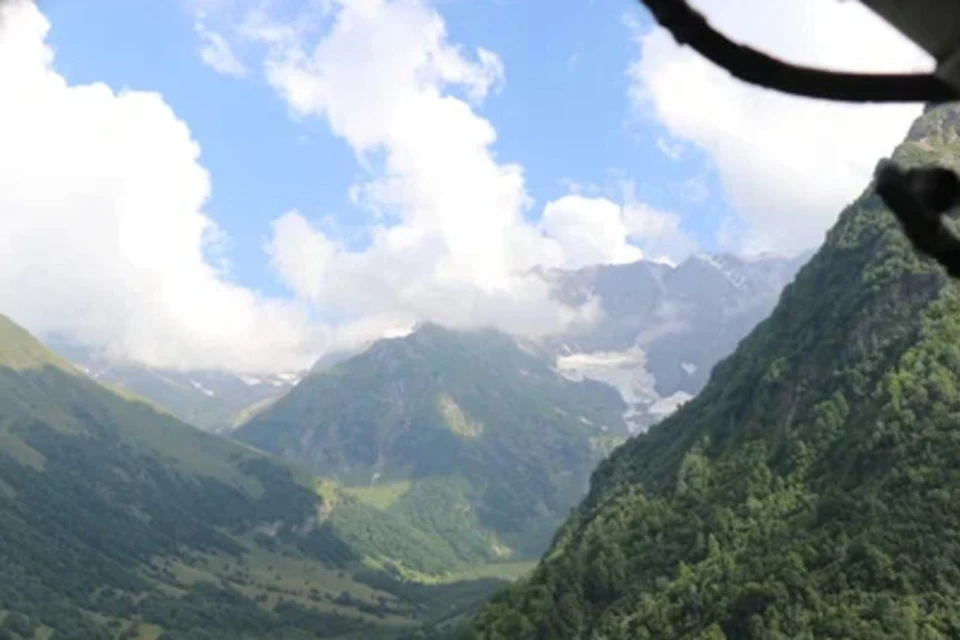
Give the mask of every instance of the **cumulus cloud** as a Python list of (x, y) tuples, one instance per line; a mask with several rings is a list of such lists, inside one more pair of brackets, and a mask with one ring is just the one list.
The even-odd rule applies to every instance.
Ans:
[(500, 162), (494, 157), (495, 129), (477, 110), (485, 98), (505, 84), (504, 66), (495, 54), (482, 48), (471, 52), (449, 41), (441, 16), (427, 4), (413, 0), (365, 0), (352, 2), (328, 2), (321, 21), (328, 26), (317, 36), (306, 21), (278, 22), (259, 12), (249, 15), (241, 32), (248, 39), (265, 45), (264, 75), (299, 117), (323, 117), (334, 133), (348, 142), (369, 172), (369, 179), (351, 190), (356, 203), (374, 212), (365, 249), (351, 251), (298, 212), (289, 212), (275, 222), (269, 249), (274, 269), (299, 297), (313, 301), (317, 308), (344, 318), (427, 319), (455, 326), (490, 324), (521, 333), (549, 331), (589, 317), (596, 308), (573, 310), (551, 300), (545, 283), (529, 273), (535, 266), (576, 267), (589, 262), (619, 262), (641, 258), (641, 251), (631, 244), (620, 206), (606, 200), (567, 196), (546, 205), (540, 226), (525, 218), (531, 206), (521, 166)]
[(627, 226), (622, 214), (622, 208), (606, 198), (590, 198), (572, 194), (548, 203), (544, 209), (541, 224), (546, 234), (556, 239), (564, 251), (567, 264), (573, 268), (609, 262), (615, 264), (632, 262), (640, 259), (642, 254), (639, 248), (629, 243)]
[[(685, 48), (679, 48), (665, 31), (656, 28), (641, 32), (631, 20), (640, 56), (629, 69), (631, 98), (642, 114), (663, 124), (676, 139), (695, 145), (713, 160), (729, 202), (743, 228), (739, 250), (799, 250), (818, 244), (841, 208), (865, 186), (879, 157), (888, 154), (920, 111), (919, 106), (870, 106), (839, 104), (781, 95), (742, 83)], [(930, 71), (934, 61), (857, 2), (837, 2), (833, 0), (737, 0), (698, 0), (690, 3), (703, 12), (716, 28), (736, 39), (788, 60), (820, 67), (857, 71)]]
[[(573, 267), (589, 261), (618, 262), (639, 257), (650, 239), (672, 237), (670, 216), (629, 201), (561, 197), (546, 205), (539, 225), (521, 167), (495, 158), (496, 129), (478, 113), (484, 100), (507, 86), (504, 65), (492, 51), (468, 50), (449, 41), (438, 12), (418, 0), (322, 2), (318, 20), (272, 21), (263, 14), (249, 14), (240, 31), (246, 42), (234, 42), (236, 31), (201, 21), (199, 31), (216, 52), (206, 62), (233, 76), (244, 74), (231, 45), (246, 44), (245, 53), (263, 54), (261, 71), (298, 117), (318, 117), (352, 146), (367, 177), (351, 188), (356, 204), (371, 213), (362, 248), (297, 210), (283, 213), (272, 223), (265, 258), (292, 293), (289, 299), (267, 298), (232, 281), (222, 243), (228, 234), (203, 212), (212, 187), (191, 131), (156, 92), (117, 90), (101, 83), (71, 85), (56, 70), (53, 50), (45, 43), (50, 24), (30, 0), (4, 2), (0, 19), (0, 141), (0, 310), (37, 332), (62, 334), (121, 357), (160, 367), (209, 368), (262, 372), (304, 367), (323, 351), (400, 333), (424, 319), (460, 327), (489, 325), (533, 335), (597, 317), (596, 303), (575, 310), (551, 300), (546, 283), (530, 272), (536, 267)], [(570, 229), (581, 229), (597, 238), (574, 237)], [(211, 0), (203, 8), (226, 10)]]
[(89, 344), (106, 346), (111, 353), (161, 366), (220, 367), (251, 371), (305, 366), (329, 337), (310, 327), (305, 311), (292, 303), (267, 299), (229, 282), (216, 264), (216, 243), (223, 233), (202, 211), (210, 192), (210, 176), (199, 163), (200, 149), (186, 126), (156, 92), (115, 91), (103, 84), (70, 85), (55, 70), (53, 52), (44, 41), (51, 25), (31, 1), (13, 0), (0, 5), (0, 141), (0, 309), (35, 331), (60, 333)]
[(572, 193), (550, 202), (544, 208), (540, 222), (543, 233), (558, 242), (563, 252), (565, 268), (574, 268), (602, 264), (622, 264), (636, 261), (644, 258), (674, 262), (695, 250), (696, 246), (683, 230), (678, 215), (658, 210), (634, 198), (634, 186), (627, 182), (624, 186), (624, 204), (619, 204), (608, 198), (596, 196), (592, 197)]

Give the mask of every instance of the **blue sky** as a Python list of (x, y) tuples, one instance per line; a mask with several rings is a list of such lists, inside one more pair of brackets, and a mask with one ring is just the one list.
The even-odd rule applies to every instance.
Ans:
[[(56, 50), (58, 70), (72, 83), (104, 82), (114, 88), (157, 91), (187, 124), (202, 149), (201, 162), (212, 175), (213, 194), (205, 211), (229, 233), (228, 257), (235, 280), (275, 294), (280, 286), (267, 270), (263, 249), (270, 220), (291, 207), (314, 216), (331, 215), (344, 225), (364, 224), (364, 216), (348, 200), (348, 186), (361, 170), (349, 145), (332, 135), (323, 121), (292, 116), (286, 104), (262, 77), (252, 74), (239, 79), (218, 74), (201, 61), (192, 8), (188, 3), (109, 0), (83, 3), (49, 0), (40, 4), (53, 26), (48, 40)], [(617, 197), (621, 180), (635, 180), (637, 197), (657, 208), (682, 214), (685, 229), (704, 249), (715, 249), (716, 230), (724, 214), (722, 199), (692, 202), (683, 197), (682, 182), (692, 177), (711, 185), (707, 162), (695, 153), (677, 162), (666, 156), (656, 143), (669, 133), (649, 118), (636, 117), (628, 96), (626, 71), (637, 51), (623, 16), (629, 13), (646, 29), (650, 19), (636, 3), (560, 2), (548, 11), (539, 2), (448, 0), (437, 5), (453, 42), (492, 49), (503, 61), (507, 77), (503, 89), (477, 109), (497, 128), (496, 156), (503, 161), (520, 163), (525, 168), (528, 192), (541, 205), (568, 192), (568, 181), (593, 186), (592, 191)]]
[[(679, 259), (697, 250), (792, 253), (817, 246), (843, 206), (862, 190), (878, 157), (889, 153), (919, 110), (913, 107), (858, 107), (792, 99), (742, 85), (673, 43), (633, 0), (542, 3), (517, 0), (177, 0), (172, 2), (8, 0), (0, 5), (0, 174), (10, 187), (0, 190), (0, 310), (37, 333), (60, 333), (123, 358), (160, 366), (278, 372), (307, 365), (325, 351), (399, 332), (424, 319), (459, 328), (491, 326), (522, 335), (539, 335), (598, 318), (597, 305), (569, 308), (552, 299), (547, 283), (530, 271), (537, 266), (573, 268), (641, 259)], [(696, 4), (732, 36), (802, 63), (867, 70), (916, 68), (929, 62), (853, 3), (813, 0), (751, 0), (697, 0)]]

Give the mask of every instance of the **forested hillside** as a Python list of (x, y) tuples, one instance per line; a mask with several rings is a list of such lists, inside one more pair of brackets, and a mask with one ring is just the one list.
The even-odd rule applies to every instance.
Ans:
[(236, 439), (285, 457), (330, 478), (330, 486), (347, 495), (333, 509), (332, 520), (345, 537), (372, 554), (394, 556), (387, 540), (378, 539), (373, 529), (350, 526), (363, 518), (388, 519), (419, 537), (423, 554), (403, 553), (413, 564), (405, 567), (415, 571), (441, 572), (486, 562), (539, 557), (562, 519), (587, 490), (589, 475), (603, 455), (628, 434), (622, 416), (625, 406), (615, 389), (596, 382), (571, 382), (552, 370), (548, 356), (497, 331), (457, 332), (429, 323), (407, 337), (380, 341), (355, 357), (311, 374), (289, 393), (235, 432)]
[[(330, 506), (312, 477), (276, 459), (185, 425), (139, 401), (124, 398), (98, 385), (45, 348), (19, 327), (0, 315), (0, 637), (61, 639), (138, 638), (149, 639), (390, 637), (425, 623), (460, 614), (501, 583), (492, 579), (433, 586), (409, 584), (366, 564), (363, 552), (343, 539), (327, 517)], [(374, 520), (382, 534), (403, 541), (405, 532)], [(414, 541), (394, 543), (394, 548), (417, 549)]]
[[(618, 449), (594, 474), (590, 494), (565, 525), (530, 580), (497, 596), (462, 634), (464, 638), (702, 639), (793, 638), (952, 638), (960, 636), (960, 424), (960, 293), (937, 266), (912, 252), (891, 215), (869, 188), (844, 211), (821, 249), (785, 291), (774, 313), (715, 368), (705, 391), (669, 419)], [(960, 162), (960, 108), (943, 107), (925, 112), (894, 156), (906, 164)]]

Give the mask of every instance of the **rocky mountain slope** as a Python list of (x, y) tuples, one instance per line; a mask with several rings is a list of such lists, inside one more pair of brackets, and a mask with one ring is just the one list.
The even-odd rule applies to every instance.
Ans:
[(548, 543), (556, 526), (586, 490), (588, 477), (598, 460), (626, 435), (622, 401), (615, 390), (604, 384), (572, 382), (554, 372), (545, 356), (496, 331), (456, 332), (428, 323), (407, 337), (379, 341), (359, 355), (309, 375), (296, 388), (233, 433), (237, 439), (299, 463), (330, 478), (369, 505), (422, 533), (435, 550), (446, 545), (447, 553), (433, 552), (436, 561), (474, 563), (503, 558), (536, 557)]
[[(618, 449), (594, 474), (590, 494), (564, 526), (531, 579), (493, 599), (463, 638), (690, 638), (948, 638), (960, 635), (960, 462), (960, 289), (934, 264), (915, 255), (876, 195), (869, 189), (844, 211), (821, 249), (785, 291), (774, 312), (716, 369), (702, 393), (665, 421)], [(960, 165), (960, 110), (954, 106), (930, 110), (915, 124), (894, 158), (908, 164), (935, 162)]]
[(142, 402), (126, 399), (95, 382), (0, 315), (0, 635), (5, 638), (101, 639), (116, 638), (304, 638), (389, 637), (431, 619), (461, 612), (498, 583), (487, 581), (432, 586), (403, 583), (370, 563), (369, 547), (349, 543), (352, 529), (375, 527), (394, 549), (418, 549), (419, 540), (405, 540), (406, 531), (377, 518), (355, 519), (339, 514), (338, 495), (316, 485), (312, 476), (272, 457), (182, 423)]
[(593, 267), (572, 272), (550, 271), (543, 274), (554, 284), (558, 299), (580, 305), (592, 296), (598, 297), (605, 315), (598, 323), (549, 340), (546, 345), (556, 357), (558, 370), (572, 379), (592, 378), (615, 386), (628, 404), (627, 420), (632, 430), (639, 431), (670, 414), (680, 404), (695, 396), (703, 387), (714, 364), (734, 350), (741, 339), (771, 312), (782, 290), (812, 254), (806, 253), (791, 258), (769, 255), (746, 258), (725, 255), (696, 254), (676, 266), (651, 261)]

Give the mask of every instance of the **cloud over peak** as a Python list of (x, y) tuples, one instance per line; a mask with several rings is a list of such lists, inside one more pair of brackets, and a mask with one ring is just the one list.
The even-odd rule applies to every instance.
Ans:
[[(248, 14), (240, 29), (229, 29), (211, 17), (196, 26), (206, 46), (200, 54), (213, 69), (238, 77), (260, 72), (299, 117), (319, 118), (352, 147), (366, 176), (350, 190), (366, 218), (367, 245), (357, 250), (298, 211), (276, 212), (263, 258), (291, 291), (287, 299), (267, 297), (234, 281), (222, 264), (221, 240), (230, 234), (204, 212), (212, 186), (193, 133), (158, 93), (114, 89), (102, 83), (71, 84), (57, 71), (53, 52), (45, 40), (51, 25), (31, 0), (11, 0), (0, 8), (0, 80), (6, 97), (0, 103), (0, 217), (0, 309), (39, 333), (56, 333), (108, 349), (113, 355), (157, 366), (263, 372), (301, 368), (326, 349), (367, 340), (426, 319), (452, 326), (490, 325), (523, 333), (539, 333), (596, 316), (596, 306), (572, 309), (551, 300), (546, 285), (529, 271), (535, 266), (578, 266), (587, 262), (616, 262), (641, 256), (633, 241), (640, 231), (627, 209), (608, 200), (561, 197), (543, 207), (543, 223), (529, 221), (533, 202), (526, 190), (523, 167), (495, 159), (496, 128), (478, 112), (484, 101), (506, 86), (504, 64), (492, 51), (450, 43), (442, 18), (429, 4), (415, 0), (324, 2), (315, 20), (275, 22), (263, 14)], [(574, 238), (570, 231), (586, 224), (597, 239)], [(238, 37), (243, 39), (245, 65), (233, 54)], [(588, 211), (601, 212), (587, 223)]]
[(113, 90), (103, 84), (70, 85), (55, 69), (53, 51), (44, 43), (50, 24), (31, 1), (15, 0), (0, 5), (0, 83), (5, 93), (0, 105), (0, 217), (0, 307), (35, 331), (61, 333), (147, 363), (250, 370), (298, 367), (307, 363), (318, 345), (303, 311), (294, 303), (269, 299), (234, 284), (216, 269), (208, 255), (218, 226), (202, 212), (210, 192), (210, 174), (199, 164), (200, 148), (185, 125), (157, 93)]

